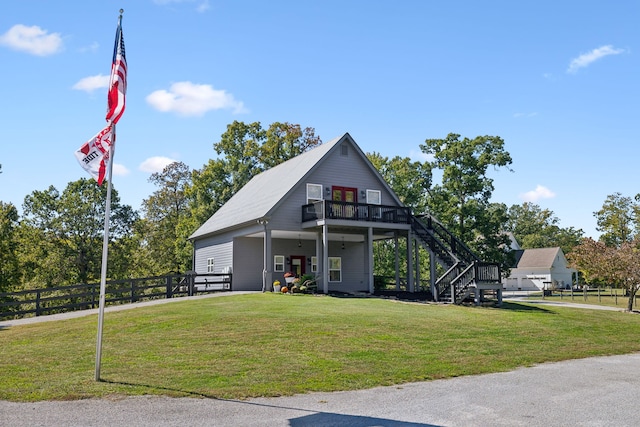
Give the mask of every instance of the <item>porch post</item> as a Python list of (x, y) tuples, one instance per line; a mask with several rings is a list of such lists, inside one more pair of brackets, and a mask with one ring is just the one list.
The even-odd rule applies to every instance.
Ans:
[(322, 260), (323, 270), (322, 268), (323, 286), (323, 292), (328, 295), (329, 279), (329, 263), (328, 258), (329, 246), (328, 225), (324, 224), (322, 230), (323, 236), (323, 240)]
[[(317, 232), (316, 235), (315, 245), (316, 267), (315, 275), (316, 283), (317, 285), (317, 281), (322, 279), (323, 275), (324, 268), (323, 261), (324, 260), (322, 247), (323, 243), (323, 232)], [(320, 288), (318, 285), (318, 291)]]
[(374, 270), (373, 247), (373, 228), (368, 226), (367, 243), (368, 260), (367, 264), (368, 266), (369, 288), (369, 293), (373, 294), (375, 290), (374, 287)]
[(414, 248), (415, 258), (415, 279), (414, 288), (409, 292), (415, 292), (416, 289), (420, 289), (420, 279), (421, 281), (420, 274), (420, 247), (417, 243)]
[(407, 285), (409, 292), (413, 292), (414, 288), (413, 271), (414, 266), (413, 265), (413, 233), (409, 230), (407, 234)]
[(272, 270), (268, 267), (270, 267), (271, 251), (271, 230), (267, 228), (268, 220), (262, 219), (257, 221), (264, 227), (263, 248), (263, 262), (262, 285), (262, 292), (271, 291), (272, 275)]
[(394, 238), (395, 260), (395, 275), (396, 291), (400, 291), (400, 273), (399, 269), (400, 267), (399, 262), (400, 264), (399, 257), (399, 247), (398, 232), (394, 230)]
[(429, 250), (430, 266), (430, 286), (431, 292), (435, 301), (437, 302), (438, 300), (438, 294), (436, 288), (436, 264), (435, 255), (433, 251)]

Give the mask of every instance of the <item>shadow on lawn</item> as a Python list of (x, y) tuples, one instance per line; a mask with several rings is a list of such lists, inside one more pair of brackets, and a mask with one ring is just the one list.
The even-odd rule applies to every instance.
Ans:
[[(408, 427), (412, 426), (421, 427), (439, 427), (431, 424), (407, 422), (382, 418), (326, 412), (312, 410), (301, 407), (295, 407), (288, 405), (280, 405), (276, 404), (275, 399), (273, 404), (219, 398), (205, 393), (181, 390), (168, 387), (101, 379), (101, 382), (110, 384), (137, 387), (142, 387), (176, 393), (189, 397), (210, 399), (220, 402), (229, 402), (230, 404), (247, 405), (271, 409), (281, 409), (287, 411), (305, 412), (308, 415), (300, 415), (289, 418), (289, 425), (293, 427), (313, 426), (322, 425), (329, 425), (337, 427), (367, 427), (371, 426), (394, 427)], [(264, 414), (256, 414), (256, 416), (264, 416)]]
[(502, 306), (497, 308), (504, 310), (516, 311), (523, 312), (542, 312), (552, 314), (554, 314), (554, 312), (547, 309), (536, 306), (530, 305), (511, 302), (507, 302), (503, 301)]

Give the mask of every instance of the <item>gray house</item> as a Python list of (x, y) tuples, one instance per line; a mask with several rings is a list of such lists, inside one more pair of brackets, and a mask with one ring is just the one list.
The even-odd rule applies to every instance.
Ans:
[(336, 291), (352, 293), (374, 291), (374, 272), (373, 242), (379, 239), (392, 239), (396, 244), (396, 267), (399, 262), (398, 239), (406, 239), (406, 271), (412, 272), (405, 278), (400, 278), (396, 269), (396, 286), (410, 292), (416, 291), (422, 280), (414, 267), (418, 254), (417, 243), (428, 249), (433, 267), (437, 262), (448, 270), (444, 278), (428, 277), (428, 287), (436, 300), (445, 298), (445, 293), (455, 302), (473, 293), (479, 298), (483, 289), (501, 289), (498, 266), (482, 263), (433, 218), (428, 216), (416, 217), (400, 201), (350, 135), (346, 134), (295, 157), (254, 177), (209, 219), (189, 237), (194, 246), (194, 269), (198, 274), (232, 272), (234, 290), (271, 290), (273, 281), (284, 282), (284, 274), (289, 271), (296, 275), (311, 274), (317, 278), (318, 290), (325, 293)]

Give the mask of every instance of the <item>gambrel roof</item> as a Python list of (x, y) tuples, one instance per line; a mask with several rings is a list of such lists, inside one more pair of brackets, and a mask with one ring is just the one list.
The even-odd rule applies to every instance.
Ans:
[(387, 188), (400, 207), (403, 205), (349, 134), (345, 133), (344, 135), (322, 144), (289, 160), (267, 170), (255, 176), (233, 196), (200, 227), (188, 239), (197, 239), (224, 230), (244, 225), (255, 224), (257, 220), (270, 217), (272, 213), (293, 189), (321, 164), (323, 160), (343, 143), (348, 141), (354, 147), (354, 151), (364, 158), (367, 165), (379, 178), (382, 185)]

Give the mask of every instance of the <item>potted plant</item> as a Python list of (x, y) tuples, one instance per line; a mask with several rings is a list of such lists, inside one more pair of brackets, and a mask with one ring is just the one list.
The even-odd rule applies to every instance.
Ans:
[(299, 277), (295, 277), (291, 284), (291, 292), (294, 293), (298, 293), (300, 290), (300, 286), (301, 280)]
[(280, 292), (281, 288), (281, 284), (280, 281), (276, 280), (273, 283), (273, 291), (276, 292)]
[(288, 272), (284, 274), (284, 278), (287, 285), (289, 285), (294, 281), (295, 277), (294, 273), (290, 272)]

